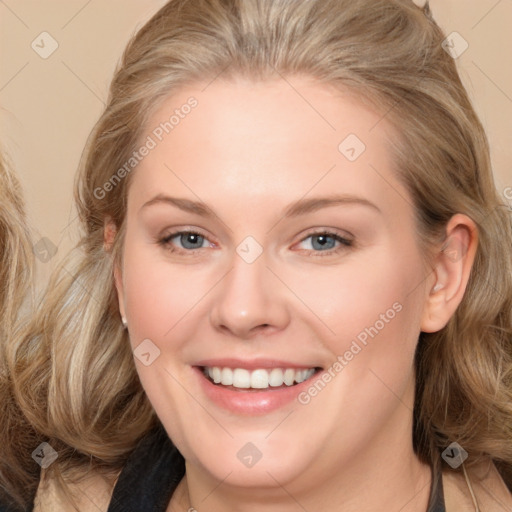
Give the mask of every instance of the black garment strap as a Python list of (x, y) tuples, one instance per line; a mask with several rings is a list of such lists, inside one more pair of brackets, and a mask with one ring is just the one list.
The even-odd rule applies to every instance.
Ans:
[(0, 512), (31, 512), (33, 509), (33, 504), (29, 505), (29, 509), (22, 509), (13, 505), (9, 505), (6, 503), (0, 502)]
[(107, 512), (165, 512), (167, 508), (173, 492), (185, 474), (185, 467), (184, 458), (170, 440), (164, 428), (160, 425), (144, 436), (130, 455), (123, 469), (115, 486)]
[(427, 512), (446, 512), (444, 497), (444, 492), (442, 478), (442, 471), (439, 461), (431, 466), (432, 476), (429, 503), (427, 510)]
[(11, 503), (0, 502), (0, 512), (32, 512), (35, 505), (34, 503), (35, 499), (34, 497), (34, 500), (27, 505), (27, 507), (23, 508), (17, 505), (15, 505)]

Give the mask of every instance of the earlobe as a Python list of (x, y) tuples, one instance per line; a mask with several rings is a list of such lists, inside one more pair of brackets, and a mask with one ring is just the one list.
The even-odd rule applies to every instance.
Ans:
[(431, 289), (426, 299), (421, 325), (421, 331), (426, 332), (437, 332), (445, 326), (453, 315), (463, 298), (468, 283), (478, 244), (477, 228), (473, 221), (464, 214), (455, 214), (446, 226), (446, 237), (436, 257), (434, 270), (435, 284)]

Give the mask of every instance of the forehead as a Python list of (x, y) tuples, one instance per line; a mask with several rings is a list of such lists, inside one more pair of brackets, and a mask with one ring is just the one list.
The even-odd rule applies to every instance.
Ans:
[(265, 82), (215, 80), (209, 84), (200, 83), (185, 87), (166, 98), (150, 116), (140, 142), (151, 141), (152, 148), (137, 166), (132, 183), (129, 201), (138, 203), (164, 191), (189, 197), (194, 195), (244, 206), (251, 202), (256, 203), (262, 198), (274, 197), (278, 202), (296, 199), (311, 192), (326, 193), (336, 192), (362, 195), (384, 206), (397, 206), (397, 200), (407, 194), (395, 177), (388, 141), (397, 136), (381, 113), (376, 112), (347, 90), (336, 89), (308, 78), (294, 77)]

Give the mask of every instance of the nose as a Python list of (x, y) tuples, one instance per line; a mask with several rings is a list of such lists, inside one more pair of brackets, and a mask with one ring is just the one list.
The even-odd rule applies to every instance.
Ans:
[(249, 264), (237, 254), (234, 254), (232, 268), (216, 288), (217, 292), (210, 313), (210, 322), (215, 329), (224, 333), (240, 339), (249, 339), (261, 333), (266, 333), (270, 334), (286, 328), (290, 320), (286, 299), (286, 291), (284, 285), (267, 266), (265, 252), (255, 261)]

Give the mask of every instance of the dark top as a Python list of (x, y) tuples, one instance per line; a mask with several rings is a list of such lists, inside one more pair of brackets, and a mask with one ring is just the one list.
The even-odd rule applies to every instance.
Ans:
[(172, 443), (163, 427), (159, 425), (142, 439), (130, 455), (124, 467), (114, 488), (112, 497), (107, 512), (165, 512), (175, 489), (185, 474), (185, 465), (183, 457)]
[[(185, 465), (183, 457), (172, 443), (163, 427), (159, 425), (140, 440), (130, 455), (116, 483), (107, 512), (165, 512), (175, 489), (185, 473)], [(441, 471), (433, 469), (430, 496), (427, 512), (446, 512), (444, 500)], [(0, 512), (19, 512), (8, 508), (0, 503)], [(26, 511), (32, 512), (33, 505)]]

